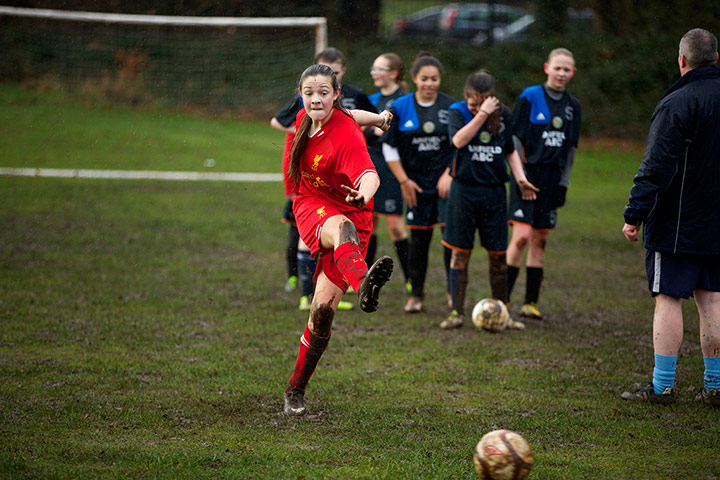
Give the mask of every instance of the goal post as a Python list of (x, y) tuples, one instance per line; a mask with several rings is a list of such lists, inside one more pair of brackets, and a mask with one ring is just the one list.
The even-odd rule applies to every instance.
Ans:
[(0, 58), (0, 81), (14, 80), (32, 84), (56, 86), (81, 93), (134, 102), (263, 114), (277, 109), (291, 96), (297, 77), (317, 53), (327, 47), (327, 20), (323, 17), (221, 17), (144, 15), (56, 10), (0, 6), (0, 48), (4, 53)]

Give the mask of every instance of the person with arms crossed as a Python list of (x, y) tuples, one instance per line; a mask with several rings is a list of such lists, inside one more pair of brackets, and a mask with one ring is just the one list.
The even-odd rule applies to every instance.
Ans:
[[(329, 342), (334, 314), (340, 299), (350, 284), (358, 294), (360, 308), (367, 313), (377, 310), (380, 291), (392, 274), (393, 264), (391, 257), (382, 257), (369, 269), (364, 259), (368, 238), (372, 230), (372, 198), (379, 185), (379, 179), (369, 156), (365, 139), (353, 116), (339, 105), (340, 85), (332, 69), (328, 66), (315, 64), (307, 68), (300, 77), (299, 88), (305, 109), (298, 114), (296, 122), (298, 126), (287, 173), (298, 186), (298, 194), (293, 201), (293, 208), (301, 238), (310, 248), (312, 256), (318, 258), (315, 274), (316, 287), (308, 322), (301, 339), (294, 371), (287, 384), (284, 397), (284, 412), (289, 415), (305, 414), (304, 396), (307, 384)], [(392, 118), (390, 112), (379, 114), (360, 112), (366, 119), (369, 115), (380, 128), (386, 128)]]
[[(373, 262), (377, 246), (377, 233), (380, 217), (384, 217), (387, 230), (390, 237), (393, 242), (404, 277), (406, 288), (410, 290), (408, 270), (408, 237), (403, 215), (403, 203), (402, 194), (399, 183), (390, 170), (382, 153), (382, 137), (385, 133), (377, 128), (366, 129), (366, 137), (370, 154), (381, 181), (380, 186), (374, 197), (373, 226), (373, 232), (370, 238), (366, 260), (369, 265)], [(404, 73), (404, 67), (402, 59), (396, 53), (388, 52), (380, 55), (375, 59), (370, 71), (374, 84), (380, 90), (368, 97), (378, 111), (389, 109), (392, 105), (393, 101), (404, 94), (407, 86), (403, 79)]]
[(534, 201), (521, 198), (519, 188), (511, 177), (510, 182), (509, 207), (509, 222), (512, 226), (512, 233), (507, 252), (508, 275), (508, 300), (511, 294), (521, 266), (524, 252), (527, 247), (526, 270), (527, 274), (525, 300), (520, 313), (525, 317), (541, 319), (542, 315), (537, 306), (544, 273), (545, 250), (548, 235), (556, 227), (557, 209), (564, 205), (576, 148), (578, 144), (581, 120), (581, 106), (577, 99), (566, 91), (566, 87), (576, 72), (575, 61), (572, 53), (563, 47), (551, 51), (543, 68), (548, 80), (543, 84), (527, 88), (521, 93), (512, 114), (513, 133), (515, 146), (523, 161), (527, 179), (539, 190)]
[(494, 95), (495, 80), (489, 72), (482, 70), (467, 77), (464, 89), (465, 100), (451, 105), (448, 130), (453, 144), (458, 151), (450, 169), (452, 179), (447, 204), (446, 224), (442, 243), (452, 250), (449, 278), (449, 286), (452, 303), (450, 316), (439, 325), (442, 329), (458, 328), (463, 325), (465, 295), (468, 282), (468, 263), (473, 248), (475, 231), (479, 231), (480, 243), (487, 250), (489, 259), (489, 274), (492, 297), (507, 303), (507, 267), (505, 257), (508, 237), (507, 216), (507, 203), (505, 185), (509, 178), (507, 171), (506, 162), (510, 167), (523, 199), (534, 200), (537, 190), (526, 178), (520, 159), (514, 147), (510, 128), (510, 112)]
[(637, 391), (623, 392), (620, 398), (670, 404), (675, 400), (674, 385), (678, 352), (683, 338), (682, 301), (693, 295), (698, 310), (701, 348), (705, 365), (703, 389), (697, 394), (697, 400), (714, 407), (720, 407), (720, 83), (716, 36), (707, 30), (696, 28), (687, 32), (679, 42), (678, 67), (681, 76), (658, 103), (652, 115), (646, 150), (630, 191), (629, 201), (624, 210), (623, 234), (630, 242), (638, 242), (641, 225), (646, 256), (645, 260), (650, 292), (655, 302), (653, 325), (654, 368), (651, 382), (643, 385)]
[[(383, 144), (383, 153), (390, 169), (400, 184), (403, 198), (407, 206), (407, 223), (411, 231), (411, 237), (408, 260), (412, 292), (404, 309), (408, 314), (423, 311), (424, 291), (433, 226), (444, 223), (445, 201), (451, 180), (448, 169), (454, 155), (454, 149), (450, 142), (448, 134), (448, 109), (456, 100), (439, 91), (444, 70), (440, 61), (427, 52), (420, 51), (411, 67), (412, 82), (416, 85), (416, 92), (407, 94), (394, 101), (391, 110), (394, 116), (392, 124)], [(445, 248), (445, 270), (449, 270), (450, 250)]]

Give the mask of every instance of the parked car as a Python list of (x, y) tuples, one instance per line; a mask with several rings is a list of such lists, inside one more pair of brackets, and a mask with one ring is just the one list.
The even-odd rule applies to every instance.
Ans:
[(522, 19), (529, 20), (527, 11), (521, 8), (500, 4), (474, 3), (462, 3), (427, 8), (405, 17), (397, 18), (393, 24), (391, 32), (391, 37), (407, 37), (422, 40), (437, 40), (454, 41), (460, 43), (482, 44), (486, 41), (491, 30), (496, 31), (502, 38), (507, 37), (500, 30)]
[[(427, 8), (405, 17), (398, 17), (393, 24), (390, 34), (391, 38), (410, 38), (420, 40), (443, 41), (453, 43), (468, 43), (474, 45), (481, 45), (487, 42), (491, 34), (494, 44), (519, 40), (524, 37), (530, 26), (535, 20), (534, 16), (522, 8), (501, 4), (473, 3), (462, 3)], [(568, 14), (575, 23), (582, 23), (583, 28), (587, 28), (594, 18), (592, 9), (569, 9)]]

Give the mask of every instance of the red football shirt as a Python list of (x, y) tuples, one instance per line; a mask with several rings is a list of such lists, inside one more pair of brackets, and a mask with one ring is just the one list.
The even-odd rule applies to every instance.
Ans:
[[(343, 112), (336, 109), (327, 123), (309, 139), (300, 164), (301, 177), (298, 194), (318, 197), (331, 203), (341, 210), (354, 209), (344, 201), (347, 195), (340, 185), (345, 185), (356, 189), (366, 174), (378, 175), (367, 149), (367, 145), (361, 129), (353, 119)], [(297, 125), (299, 125), (305, 113), (304, 108), (297, 116)], [(371, 200), (362, 210), (373, 211), (373, 201)]]

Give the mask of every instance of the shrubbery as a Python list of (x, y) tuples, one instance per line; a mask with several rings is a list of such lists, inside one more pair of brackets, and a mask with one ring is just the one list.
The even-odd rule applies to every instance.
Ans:
[[(446, 70), (442, 86), (443, 91), (460, 99), (466, 76), (479, 68), (486, 68), (497, 78), (497, 96), (512, 109), (519, 94), (525, 87), (543, 82), (546, 78), (543, 68), (548, 52), (559, 45), (570, 49), (576, 57), (578, 72), (568, 88), (583, 104), (583, 134), (594, 136), (621, 136), (640, 139), (646, 135), (650, 116), (656, 103), (679, 75), (676, 63), (678, 40), (685, 31), (660, 34), (639, 34), (629, 40), (600, 35), (576, 33), (563, 39), (547, 37), (491, 47), (475, 47), (463, 45), (432, 45), (413, 42), (392, 43), (379, 41), (371, 43), (350, 42), (336, 45), (345, 51), (350, 61), (346, 81), (365, 88), (370, 93), (374, 88), (367, 70), (376, 56), (383, 51), (394, 51), (402, 56), (408, 69), (419, 50), (427, 50), (442, 61)], [(408, 72), (405, 78), (412, 90), (413, 86)]]

